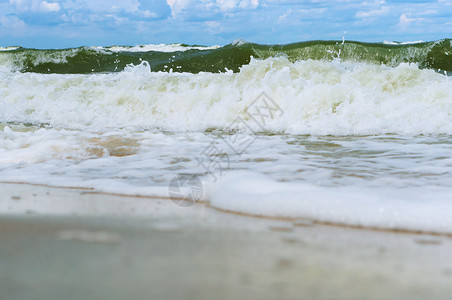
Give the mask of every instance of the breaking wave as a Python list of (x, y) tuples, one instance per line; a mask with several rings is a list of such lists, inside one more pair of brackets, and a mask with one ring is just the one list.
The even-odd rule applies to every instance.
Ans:
[(238, 72), (242, 66), (249, 64), (252, 58), (265, 59), (272, 57), (283, 56), (292, 62), (303, 60), (320, 60), (331, 61), (335, 59), (352, 62), (362, 62), (385, 65), (395, 67), (403, 63), (415, 63), (421, 68), (427, 68), (442, 72), (452, 72), (452, 40), (444, 39), (439, 41), (411, 43), (368, 43), (349, 41), (314, 41), (302, 42), (284, 45), (264, 45), (249, 43), (239, 40), (233, 43), (222, 47), (216, 46), (209, 47), (185, 45), (181, 44), (163, 45), (120, 46), (102, 47), (82, 47), (78, 48), (42, 50), (17, 47), (1, 48), (0, 55), (0, 68), (3, 66), (15, 71), (40, 73), (83, 74), (113, 72), (122, 71), (129, 64), (137, 65), (144, 61), (148, 62), (152, 71), (183, 72), (197, 73), (202, 72), (224, 72), (228, 70)]
[(452, 83), (449, 77), (427, 69), (422, 69), (414, 64), (402, 63), (395, 67), (358, 62), (311, 60), (292, 61), (286, 57), (274, 57), (265, 59), (253, 59), (237, 73), (230, 71), (222, 73), (183, 73), (151, 72), (152, 67), (146, 62), (125, 68), (123, 72), (99, 74), (72, 74), (68, 75), (9, 72), (0, 72), (0, 122), (24, 122), (69, 128), (96, 128), (119, 127), (160, 128), (170, 130), (196, 130), (225, 129), (239, 116), (246, 121), (251, 120), (245, 110), (263, 91), (285, 112), (279, 117), (269, 121), (265, 129), (271, 132), (332, 135), (397, 133), (406, 134), (452, 133)]

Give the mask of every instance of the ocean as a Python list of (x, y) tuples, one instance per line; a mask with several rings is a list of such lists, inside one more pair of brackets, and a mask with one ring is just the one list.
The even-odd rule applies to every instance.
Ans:
[(19, 47), (0, 47), (0, 181), (86, 189), (100, 193), (167, 198), (182, 206), (207, 205), (213, 209), (262, 217), (304, 219), (355, 226), (452, 234), (452, 39), (430, 42), (402, 43), (391, 42), (369, 43), (346, 41), (313, 41), (282, 45), (261, 45), (238, 40), (226, 46), (163, 45), (120, 46), (38, 50)]

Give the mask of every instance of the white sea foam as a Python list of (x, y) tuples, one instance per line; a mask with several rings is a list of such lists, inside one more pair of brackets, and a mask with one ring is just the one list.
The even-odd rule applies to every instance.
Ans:
[(383, 43), (383, 44), (392, 45), (407, 45), (414, 44), (423, 43), (426, 42), (421, 40), (415, 41), (400, 42), (390, 41), (386, 41), (386, 39)]
[(15, 46), (11, 46), (9, 47), (0, 47), (0, 51), (12, 51), (17, 49), (20, 48)]
[(146, 52), (150, 51), (167, 52), (186, 51), (191, 50), (213, 50), (222, 47), (218, 45), (210, 46), (188, 46), (180, 44), (149, 44), (147, 45), (140, 45), (129, 47), (131, 46), (119, 46), (101, 47), (97, 46), (91, 48), (102, 50), (106, 50), (114, 52)]
[[(204, 181), (203, 200), (220, 209), (263, 216), (301, 218), (310, 218), (322, 221), (354, 225), (445, 232), (452, 232), (450, 194), (452, 190), (452, 149), (449, 136), (420, 136), (416, 137), (391, 135), (360, 137), (334, 137), (279, 135), (259, 135), (242, 155), (235, 155), (215, 134), (171, 132), (167, 134), (157, 131), (137, 131), (132, 128), (111, 129), (99, 131), (40, 128), (21, 125), (9, 125), (0, 130), (0, 181), (45, 184), (54, 186), (91, 188), (97, 191), (117, 194), (168, 197), (168, 183), (178, 174), (198, 174)], [(229, 152), (229, 165), (222, 170), (216, 169), (212, 175), (199, 163), (212, 141), (223, 152)]]
[(283, 116), (268, 121), (266, 130), (302, 134), (332, 134), (336, 135), (396, 133), (409, 134), (452, 133), (452, 83), (449, 77), (427, 70), (420, 70), (416, 65), (402, 64), (396, 68), (360, 63), (309, 61), (290, 62), (284, 58), (272, 58), (265, 60), (253, 60), (238, 73), (227, 72), (222, 74), (204, 73), (195, 74), (183, 73), (150, 72), (150, 68), (145, 62), (138, 66), (127, 67), (124, 72), (113, 74), (69, 75), (17, 73), (2, 72), (0, 84), (0, 121), (15, 121), (47, 124), (69, 128), (100, 128), (124, 126), (156, 127), (174, 130), (202, 130), (213, 127), (224, 128), (239, 116), (247, 120), (246, 107), (264, 91), (284, 112)]
[(234, 46), (241, 46), (247, 44), (247, 42), (245, 40), (241, 39), (237, 39), (233, 41), (232, 44)]
[(358, 226), (439, 232), (450, 232), (452, 228), (452, 219), (449, 214), (452, 210), (451, 189), (431, 186), (419, 187), (407, 187), (402, 189), (386, 188), (377, 189), (352, 186), (338, 187), (325, 187), (302, 183), (278, 182), (262, 175), (249, 172), (233, 172), (224, 177), (221, 182), (211, 191), (209, 199), (212, 206), (225, 210), (260, 216), (302, 218), (308, 218), (324, 222), (328, 222)]

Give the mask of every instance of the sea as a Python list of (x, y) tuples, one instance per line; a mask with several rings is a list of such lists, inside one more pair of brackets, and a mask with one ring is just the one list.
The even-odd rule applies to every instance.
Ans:
[(0, 47), (0, 181), (82, 189), (102, 193), (167, 199), (189, 210), (195, 205), (204, 205), (221, 211), (269, 218), (306, 219), (328, 223), (383, 229), (452, 234), (452, 39), (438, 41), (405, 43), (391, 42), (369, 43), (350, 41), (311, 41), (280, 45), (262, 45), (239, 40), (223, 46), (173, 44), (126, 46), (96, 46), (65, 49), (31, 49), (20, 47)]

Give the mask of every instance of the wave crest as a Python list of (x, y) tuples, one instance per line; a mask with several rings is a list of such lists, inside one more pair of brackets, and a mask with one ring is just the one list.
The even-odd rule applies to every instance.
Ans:
[(151, 72), (151, 65), (145, 61), (136, 66), (130, 65), (124, 72), (104, 74), (78, 75), (46, 75), (30, 73), (1, 73), (0, 88), (0, 121), (11, 122), (45, 123), (68, 128), (85, 127), (100, 128), (133, 126), (143, 128), (161, 128), (171, 130), (206, 130), (210, 128), (226, 129), (238, 116), (249, 122), (246, 108), (264, 91), (284, 112), (283, 116), (269, 121), (265, 129), (272, 132), (332, 135), (396, 133), (412, 134), (443, 133), (452, 133), (452, 84), (449, 77), (427, 70), (423, 70), (414, 64), (403, 63), (394, 68), (382, 65), (334, 61), (332, 62), (311, 60), (292, 62), (285, 57), (263, 59), (253, 59), (237, 73), (230, 71), (223, 73), (181, 73)]
[(131, 47), (125, 46), (99, 47), (84, 47), (71, 49), (53, 50), (42, 50), (19, 48), (6, 51), (0, 51), (0, 65), (14, 71), (41, 73), (80, 74), (115, 72), (120, 72), (129, 64), (139, 65), (142, 61), (148, 61), (153, 72), (165, 71), (197, 73), (202, 72), (209, 72), (216, 73), (231, 70), (238, 73), (241, 67), (250, 63), (252, 57), (260, 59), (283, 56), (292, 62), (303, 60), (315, 60), (332, 61), (338, 59), (349, 62), (363, 62), (394, 67), (404, 63), (415, 63), (421, 68), (428, 68), (443, 72), (452, 72), (452, 40), (445, 39), (433, 42), (407, 43), (400, 44), (327, 41), (313, 41), (282, 45), (262, 45), (250, 43), (240, 40), (235, 40), (232, 44), (221, 47), (216, 46), (208, 47), (176, 44), (168, 45), (147, 45)]

